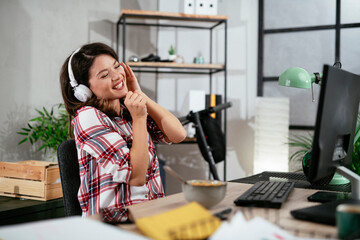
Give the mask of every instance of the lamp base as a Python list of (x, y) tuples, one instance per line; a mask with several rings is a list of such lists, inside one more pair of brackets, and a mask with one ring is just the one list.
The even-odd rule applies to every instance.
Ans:
[(332, 179), (329, 184), (330, 185), (340, 185), (350, 183), (350, 181), (348, 179), (337, 173), (335, 173)]

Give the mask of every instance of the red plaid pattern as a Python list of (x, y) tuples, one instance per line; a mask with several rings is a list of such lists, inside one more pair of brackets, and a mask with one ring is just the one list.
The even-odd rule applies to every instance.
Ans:
[(81, 183), (78, 194), (78, 198), (83, 212), (83, 216), (92, 215), (102, 212), (107, 220), (112, 219), (112, 221), (123, 221), (127, 220), (127, 215), (126, 206), (162, 197), (164, 196), (162, 183), (160, 178), (159, 165), (155, 149), (154, 142), (167, 143), (164, 138), (163, 134), (153, 119), (149, 115), (147, 121), (149, 161), (149, 166), (146, 177), (146, 184), (143, 186), (131, 186), (128, 184), (132, 169), (129, 152), (132, 144), (132, 122), (130, 114), (123, 104), (122, 107), (122, 112), (120, 117), (111, 118), (96, 108), (87, 106), (78, 110), (72, 123), (74, 127), (75, 138), (78, 154)]

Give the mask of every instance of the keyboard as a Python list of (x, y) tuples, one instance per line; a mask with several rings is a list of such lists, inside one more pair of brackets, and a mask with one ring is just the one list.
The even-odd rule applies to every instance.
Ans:
[(253, 185), (253, 186), (240, 196), (234, 201), (235, 205), (240, 206), (250, 206), (270, 208), (280, 208), (283, 202), (285, 202), (289, 194), (294, 187), (294, 182), (269, 181), (259, 181)]

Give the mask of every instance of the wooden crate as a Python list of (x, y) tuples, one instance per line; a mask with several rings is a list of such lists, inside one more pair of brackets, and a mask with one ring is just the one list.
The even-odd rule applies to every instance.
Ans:
[(60, 179), (59, 167), (57, 163), (32, 160), (24, 161), (11, 163), (12, 162), (0, 162), (0, 195), (4, 196), (24, 198), (44, 201), (63, 197)]

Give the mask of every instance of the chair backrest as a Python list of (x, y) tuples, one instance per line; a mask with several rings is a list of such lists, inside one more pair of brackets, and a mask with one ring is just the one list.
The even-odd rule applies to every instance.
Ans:
[(78, 200), (77, 195), (80, 186), (80, 182), (79, 167), (76, 147), (74, 138), (63, 142), (58, 146), (57, 152), (61, 182), (63, 193), (63, 198), (66, 216), (81, 215), (82, 211)]

